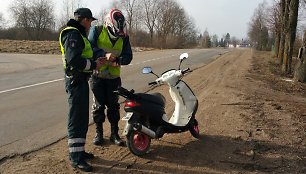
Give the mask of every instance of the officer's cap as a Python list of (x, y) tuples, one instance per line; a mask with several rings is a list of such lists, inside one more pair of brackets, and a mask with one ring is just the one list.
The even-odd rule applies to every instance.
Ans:
[(86, 8), (78, 8), (74, 13), (74, 17), (77, 18), (86, 18), (96, 20), (98, 20), (92, 16), (92, 13), (90, 9)]

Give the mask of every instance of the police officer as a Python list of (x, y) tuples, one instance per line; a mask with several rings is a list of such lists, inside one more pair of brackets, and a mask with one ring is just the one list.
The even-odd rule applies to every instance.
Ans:
[(79, 8), (74, 13), (74, 19), (70, 19), (67, 24), (67, 27), (61, 31), (59, 38), (65, 72), (65, 87), (68, 98), (68, 135), (69, 157), (72, 166), (86, 172), (92, 171), (92, 166), (88, 164), (85, 160), (95, 157), (90, 153), (85, 152), (85, 143), (89, 120), (89, 91), (88, 80), (93, 70), (101, 66), (101, 62), (93, 60), (93, 50), (86, 36), (90, 28), (92, 20), (93, 21), (97, 19), (92, 16), (92, 12), (87, 8)]
[(119, 111), (120, 107), (118, 102), (119, 96), (113, 92), (121, 86), (120, 69), (120, 65), (128, 65), (132, 59), (132, 52), (130, 42), (127, 33), (125, 18), (120, 10), (116, 9), (112, 9), (107, 15), (104, 22), (104, 25), (91, 27), (88, 38), (92, 45), (95, 53), (99, 57), (105, 57), (106, 64), (100, 67), (98, 71), (92, 75), (91, 87), (94, 94), (93, 114), (93, 118), (96, 128), (96, 135), (93, 141), (94, 145), (102, 145), (104, 141), (103, 138), (103, 127), (102, 125), (105, 120), (105, 109), (107, 109), (107, 117), (111, 125), (111, 130), (110, 141), (117, 145), (122, 146), (124, 145), (124, 141), (119, 137), (118, 132), (119, 128), (118, 123), (120, 119), (120, 113)]

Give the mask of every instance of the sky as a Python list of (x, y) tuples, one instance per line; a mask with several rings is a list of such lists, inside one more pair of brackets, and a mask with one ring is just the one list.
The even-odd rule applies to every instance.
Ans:
[[(198, 30), (202, 33), (207, 30), (211, 36), (217, 34), (220, 38), (228, 33), (229, 33), (231, 37), (242, 39), (247, 37), (248, 24), (250, 21), (255, 9), (258, 7), (258, 4), (262, 3), (264, 0), (176, 0), (185, 10), (188, 15), (193, 18), (195, 24)], [(114, 0), (83, 0), (84, 4), (91, 9), (94, 15), (99, 14), (102, 9), (107, 9)], [(0, 12), (4, 14), (5, 19), (9, 19), (10, 14), (5, 13), (9, 11), (9, 6), (14, 0), (0, 0)], [(55, 5), (56, 14), (59, 14), (61, 3), (62, 5), (62, 0), (51, 0)], [(272, 1), (274, 0), (265, 0), (266, 2)]]

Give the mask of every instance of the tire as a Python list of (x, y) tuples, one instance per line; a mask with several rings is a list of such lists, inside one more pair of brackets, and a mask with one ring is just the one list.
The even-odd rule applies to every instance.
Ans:
[(129, 135), (127, 135), (127, 146), (131, 153), (135, 154), (133, 155), (141, 156), (145, 155), (149, 150), (151, 142), (151, 137), (141, 132), (137, 131), (131, 131)]
[(198, 125), (198, 121), (195, 119), (193, 119), (190, 124), (189, 126), (189, 130), (193, 137), (199, 139), (200, 135), (200, 133)]

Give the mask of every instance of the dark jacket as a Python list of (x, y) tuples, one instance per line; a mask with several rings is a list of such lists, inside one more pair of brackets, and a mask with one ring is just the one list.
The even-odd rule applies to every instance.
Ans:
[[(87, 60), (86, 59), (81, 57), (82, 53), (82, 51), (85, 47), (85, 44), (82, 35), (86, 38), (86, 33), (85, 28), (81, 25), (76, 20), (72, 19), (70, 19), (67, 24), (67, 26), (76, 27), (79, 31), (73, 29), (69, 30), (65, 30), (62, 34), (62, 38), (61, 39), (65, 52), (65, 57), (67, 65), (73, 67), (73, 69), (76, 69), (80, 71), (84, 70), (87, 64)], [(90, 70), (92, 70), (96, 68), (96, 63), (94, 59), (90, 59), (91, 63)]]

